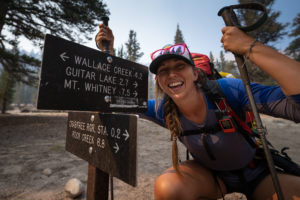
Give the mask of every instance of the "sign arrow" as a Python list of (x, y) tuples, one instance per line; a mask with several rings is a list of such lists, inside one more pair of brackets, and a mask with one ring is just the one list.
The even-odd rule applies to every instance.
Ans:
[(117, 153), (119, 151), (119, 147), (117, 143), (115, 143), (115, 146), (113, 148), (115, 149), (115, 153)]
[(129, 138), (129, 134), (127, 130), (125, 128), (125, 133), (123, 133), (123, 136), (125, 136), (125, 141)]
[(66, 53), (67, 52), (63, 52), (60, 56), (63, 61), (65, 62), (66, 60), (64, 59), (69, 59), (69, 57), (65, 55)]
[(133, 84), (133, 87), (134, 85), (136, 89), (138, 86), (138, 82), (137, 84), (136, 80)]
[(133, 93), (134, 97), (137, 97), (138, 94), (135, 90)]

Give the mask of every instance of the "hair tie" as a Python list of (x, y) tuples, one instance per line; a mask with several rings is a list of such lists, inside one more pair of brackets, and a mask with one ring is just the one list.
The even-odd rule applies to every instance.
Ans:
[(253, 47), (255, 46), (256, 42), (258, 42), (256, 38), (251, 44), (247, 52), (245, 57), (248, 59), (249, 59), (249, 55), (251, 52)]

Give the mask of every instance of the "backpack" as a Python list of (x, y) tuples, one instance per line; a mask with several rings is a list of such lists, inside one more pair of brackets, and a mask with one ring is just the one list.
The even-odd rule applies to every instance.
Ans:
[[(217, 68), (216, 70), (213, 63), (211, 63), (209, 57), (203, 54), (197, 53), (191, 53), (191, 56), (194, 62), (196, 68), (198, 68), (205, 72), (206, 75), (209, 80), (216, 80), (222, 78), (234, 78), (234, 76), (232, 74), (224, 72), (218, 72)], [(255, 122), (253, 113), (251, 111), (247, 111), (245, 117), (245, 122), (250, 128), (253, 132), (256, 132), (256, 124)]]
[(222, 75), (215, 69), (214, 64), (210, 62), (210, 59), (206, 55), (198, 53), (191, 53), (192, 60), (194, 61), (195, 67), (200, 69), (205, 72), (206, 76), (207, 74), (208, 79), (212, 80), (216, 80), (217, 79), (222, 78)]

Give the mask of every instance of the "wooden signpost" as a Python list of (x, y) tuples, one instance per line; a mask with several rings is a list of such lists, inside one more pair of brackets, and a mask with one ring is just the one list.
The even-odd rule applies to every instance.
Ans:
[[(68, 113), (68, 120), (66, 142), (66, 150), (79, 157), (89, 162), (88, 176), (87, 195), (87, 200), (102, 199), (108, 199), (108, 187), (109, 175), (116, 177), (133, 186), (137, 185), (136, 165), (137, 147), (137, 115), (119, 114), (112, 114), (112, 112), (139, 113), (143, 113), (147, 111), (148, 87), (148, 70), (145, 66), (107, 54), (51, 35), (46, 35), (45, 39), (39, 88), (37, 109), (78, 111)], [(93, 112), (81, 112), (83, 111), (95, 111)]]

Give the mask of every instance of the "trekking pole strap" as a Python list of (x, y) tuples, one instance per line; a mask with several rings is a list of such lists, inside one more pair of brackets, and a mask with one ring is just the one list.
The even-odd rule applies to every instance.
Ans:
[[(218, 16), (222, 16), (222, 14), (224, 10), (228, 10), (230, 12), (232, 26), (234, 26), (245, 32), (253, 31), (254, 30), (261, 26), (267, 19), (267, 14), (265, 6), (261, 5), (263, 4), (255, 3), (246, 3), (244, 4), (233, 5), (225, 7), (224, 7), (218, 12)], [(236, 16), (234, 10), (235, 9), (249, 9), (253, 10), (262, 11), (260, 17), (255, 23), (248, 26), (241, 26), (238, 22), (237, 24), (237, 20), (232, 20)]]
[[(272, 157), (269, 149), (267, 145), (267, 142), (265, 136), (266, 131), (263, 127), (261, 119), (257, 109), (255, 101), (251, 90), (250, 81), (246, 67), (244, 57), (241, 55), (234, 54), (237, 63), (241, 76), (249, 101), (257, 126), (258, 133), (260, 137), (263, 147), (266, 158), (269, 168), (273, 183), (276, 192), (279, 200), (284, 200), (283, 195), (279, 182), (277, 175)], [(238, 5), (228, 6), (221, 9), (218, 13), (219, 16), (222, 16), (226, 26), (235, 26), (239, 28), (241, 27), (237, 18), (233, 10), (234, 9), (244, 7), (242, 5)], [(261, 4), (257, 4), (257, 7), (263, 6)], [(253, 5), (252, 5), (247, 8), (253, 7)], [(256, 3), (251, 3), (254, 4)]]

